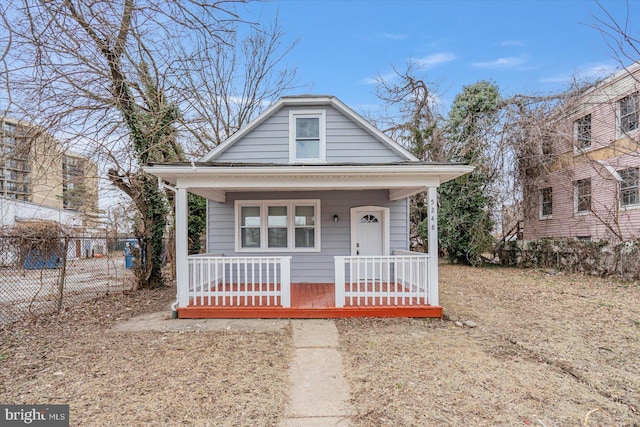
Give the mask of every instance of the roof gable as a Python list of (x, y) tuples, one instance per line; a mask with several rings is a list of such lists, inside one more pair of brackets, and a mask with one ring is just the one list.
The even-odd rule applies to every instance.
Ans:
[(335, 97), (331, 96), (297, 96), (295, 97), (284, 97), (201, 159), (205, 162), (251, 161), (277, 163), (289, 163), (289, 128), (290, 112), (303, 111), (323, 111), (326, 116), (326, 142), (327, 162), (359, 161), (358, 159), (369, 162), (419, 161), (413, 155)]

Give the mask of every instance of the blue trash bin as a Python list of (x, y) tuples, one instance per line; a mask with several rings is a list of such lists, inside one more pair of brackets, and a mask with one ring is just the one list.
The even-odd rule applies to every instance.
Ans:
[(134, 267), (135, 265), (136, 258), (134, 254), (134, 250), (139, 254), (139, 243), (137, 239), (128, 239), (124, 241), (125, 264), (125, 268), (130, 269)]

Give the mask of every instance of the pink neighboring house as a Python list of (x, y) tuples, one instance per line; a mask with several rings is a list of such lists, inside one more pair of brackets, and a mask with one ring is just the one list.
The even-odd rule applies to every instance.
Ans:
[(531, 190), (525, 193), (525, 204), (529, 209), (524, 221), (524, 240), (533, 240), (548, 238), (574, 238), (584, 240), (607, 240), (615, 242), (640, 238), (640, 207), (639, 182), (640, 152), (638, 143), (640, 135), (640, 63), (636, 63), (600, 82), (582, 95), (573, 113), (561, 121), (557, 129), (567, 137), (554, 141), (553, 146), (545, 146), (544, 150), (550, 150), (553, 161), (547, 165), (548, 171), (539, 177)]

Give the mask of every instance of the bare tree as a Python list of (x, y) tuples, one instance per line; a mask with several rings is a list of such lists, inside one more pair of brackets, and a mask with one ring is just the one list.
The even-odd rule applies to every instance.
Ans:
[(225, 42), (217, 45), (213, 49), (199, 50), (190, 56), (188, 61), (195, 65), (192, 71), (179, 76), (180, 83), (187, 91), (184, 95), (184, 114), (180, 119), (198, 144), (194, 147), (196, 152), (200, 154), (219, 144), (246, 124), (273, 101), (278, 99), (285, 90), (293, 87), (295, 72), (287, 68), (280, 68), (286, 56), (295, 46), (297, 42), (283, 46), (282, 41), (283, 34), (276, 19), (275, 23), (252, 30), (246, 38), (239, 40), (237, 32), (225, 33)]
[(640, 39), (638, 35), (633, 33), (633, 28), (631, 24), (631, 13), (630, 2), (626, 0), (626, 12), (624, 16), (620, 17), (614, 16), (600, 1), (596, 1), (597, 11), (590, 14), (594, 20), (592, 27), (600, 33), (610, 49), (613, 57), (617, 60), (620, 65), (624, 67), (630, 63), (636, 63), (640, 58)]
[[(417, 70), (414, 64), (409, 63), (403, 72), (394, 67), (394, 75), (391, 79), (379, 76), (377, 80), (376, 95), (383, 103), (383, 113), (369, 119), (395, 140), (403, 145), (421, 161), (429, 161), (440, 162), (446, 161), (444, 130), (444, 120), (437, 111), (437, 95), (432, 83), (427, 82), (417, 75)], [(427, 248), (427, 238), (426, 227), (428, 216), (428, 209), (426, 201), (426, 193), (421, 193), (411, 197), (410, 202), (410, 243), (413, 249), (423, 251)]]
[(378, 77), (377, 82), (376, 95), (383, 103), (385, 110), (384, 115), (374, 119), (384, 131), (396, 140), (404, 145), (421, 160), (439, 162), (445, 161), (445, 142), (442, 116), (437, 112), (437, 94), (435, 84), (427, 82), (423, 79), (417, 76), (417, 71), (414, 64), (409, 63), (405, 71), (400, 71), (394, 67), (394, 77), (390, 79)]
[(145, 261), (139, 277), (139, 286), (157, 286), (163, 283), (160, 260), (167, 213), (164, 195), (160, 193), (153, 178), (141, 172), (139, 167), (149, 162), (185, 161), (212, 148), (264, 107), (292, 84), (295, 73), (282, 62), (292, 46), (282, 46), (282, 34), (275, 22), (271, 27), (242, 20), (236, 9), (237, 1), (203, 2), (196, 1), (104, 0), (76, 1), (14, 0), (4, 6), (2, 47), (3, 80), (8, 114), (38, 124), (78, 151), (99, 158), (110, 181), (133, 200), (142, 218), (141, 238)]

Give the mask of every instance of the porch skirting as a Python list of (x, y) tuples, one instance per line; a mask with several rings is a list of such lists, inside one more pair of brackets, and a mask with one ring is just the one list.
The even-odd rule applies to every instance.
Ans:
[(226, 308), (199, 306), (192, 306), (178, 309), (178, 317), (186, 319), (197, 319), (214, 318), (237, 319), (247, 318), (256, 319), (310, 319), (333, 318), (378, 317), (392, 318), (396, 317), (419, 318), (442, 318), (443, 310), (441, 306), (400, 306), (394, 307), (390, 306), (327, 308), (300, 308), (292, 307), (288, 308), (272, 307), (230, 307)]
[(393, 297), (387, 298), (379, 297), (360, 298), (360, 305), (351, 305), (348, 296), (343, 307), (335, 307), (335, 283), (293, 283), (291, 287), (291, 307), (281, 307), (276, 300), (268, 304), (256, 305), (254, 301), (241, 299), (233, 302), (212, 306), (196, 297), (187, 307), (178, 308), (178, 318), (341, 318), (364, 317), (403, 317), (426, 318), (442, 318), (443, 311), (441, 307), (420, 303), (417, 299), (401, 298), (396, 301)]

